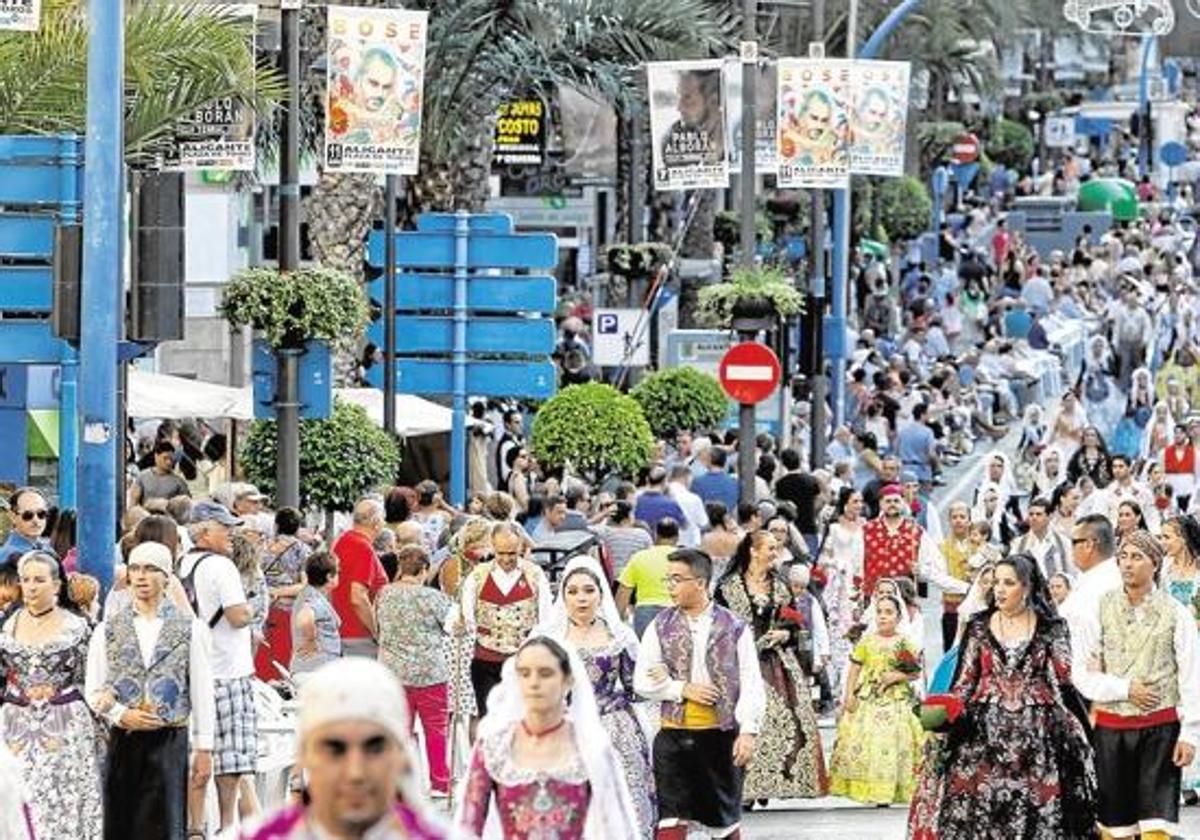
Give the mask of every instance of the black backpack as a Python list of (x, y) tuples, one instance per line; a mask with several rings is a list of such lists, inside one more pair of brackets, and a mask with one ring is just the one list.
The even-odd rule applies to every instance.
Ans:
[[(211, 556), (215, 556), (215, 552), (206, 552), (197, 559), (188, 575), (181, 577), (181, 584), (188, 600), (195, 614), (200, 617), (199, 602), (195, 582), (195, 576), (203, 562)], [(224, 606), (220, 606), (207, 622), (210, 629), (214, 628), (224, 614)]]

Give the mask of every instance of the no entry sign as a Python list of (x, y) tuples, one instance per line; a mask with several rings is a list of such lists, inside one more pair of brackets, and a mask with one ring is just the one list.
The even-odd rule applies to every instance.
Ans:
[(733, 345), (721, 360), (718, 373), (720, 382), (726, 394), (733, 400), (742, 404), (754, 404), (765, 400), (777, 387), (781, 378), (781, 365), (775, 353), (768, 346), (755, 342)]
[(952, 158), (955, 163), (966, 164), (975, 162), (979, 159), (980, 151), (980, 141), (974, 133), (965, 133), (956, 139), (952, 148)]

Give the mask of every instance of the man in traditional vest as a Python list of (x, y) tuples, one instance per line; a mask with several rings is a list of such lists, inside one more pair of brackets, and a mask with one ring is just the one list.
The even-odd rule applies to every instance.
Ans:
[(1121, 542), (1118, 557), (1123, 586), (1100, 597), (1098, 609), (1078, 618), (1071, 627), (1080, 637), (1073, 664), (1073, 682), (1094, 704), (1093, 742), (1099, 787), (1099, 821), (1102, 839), (1140, 837), (1144, 840), (1164, 840), (1179, 833), (1178, 818), (1182, 770), (1192, 762), (1200, 730), (1200, 673), (1197, 669), (1195, 621), (1189, 610), (1156, 585), (1164, 555), (1157, 539), (1142, 529), (1128, 534)]
[(1189, 438), (1186, 426), (1178, 423), (1175, 428), (1173, 442), (1162, 451), (1163, 465), (1167, 483), (1171, 486), (1179, 511), (1189, 511), (1189, 504), (1195, 490), (1196, 478), (1196, 450)]
[(901, 485), (892, 484), (884, 486), (880, 492), (881, 515), (877, 518), (869, 520), (863, 526), (864, 555), (863, 568), (863, 592), (869, 597), (879, 579), (906, 577), (916, 582), (917, 578), (934, 583), (944, 592), (965, 595), (969, 587), (966, 582), (949, 574), (944, 557), (924, 530), (912, 519), (904, 515), (905, 504)]
[(712, 837), (739, 839), (744, 770), (751, 757), (767, 703), (752, 630), (731, 611), (712, 603), (708, 593), (713, 563), (708, 555), (697, 549), (680, 549), (669, 557), (667, 581), (675, 605), (659, 613), (643, 634), (634, 677), (635, 692), (661, 703), (662, 726), (653, 743), (653, 762), (659, 817), (655, 840), (686, 840), (691, 826), (698, 826)]
[(461, 588), (462, 612), (468, 632), (474, 632), (476, 644), (471, 667), (471, 676), (479, 716), (486, 714), (488, 693), (500, 682), (503, 663), (517, 651), (536, 625), (547, 617), (553, 597), (546, 576), (535, 563), (522, 558), (522, 539), (510, 523), (496, 523), (491, 532), (492, 560), (478, 564)]
[(204, 836), (203, 824), (187, 826), (187, 796), (189, 786), (204, 790), (212, 771), (211, 757), (215, 728), (215, 705), (208, 630), (204, 623), (180, 612), (164, 594), (174, 558), (166, 545), (150, 542), (134, 547), (126, 563), (133, 604), (102, 621), (93, 633), (89, 648), (85, 687), (88, 703), (113, 726), (107, 756), (104, 798), (105, 836), (125, 840), (184, 840), (185, 835)]
[[(940, 544), (939, 549), (949, 575), (969, 585), (973, 571), (968, 564), (973, 552), (969, 539), (971, 522), (969, 505), (962, 501), (955, 501), (947, 508), (950, 532)], [(952, 646), (958, 629), (958, 609), (964, 599), (965, 595), (944, 590), (942, 597), (942, 613), (941, 622), (943, 650), (948, 651)]]

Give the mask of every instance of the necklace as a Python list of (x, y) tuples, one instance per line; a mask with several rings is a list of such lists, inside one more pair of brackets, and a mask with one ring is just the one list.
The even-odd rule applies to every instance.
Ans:
[(566, 722), (566, 717), (560, 719), (557, 723), (541, 730), (533, 730), (523, 718), (521, 722), (521, 727), (526, 734), (535, 740), (540, 740), (552, 734), (562, 728)]
[(591, 629), (595, 627), (597, 619), (594, 617), (589, 621), (585, 623), (579, 622), (572, 618), (568, 617), (568, 620), (572, 627), (583, 629)]
[(41, 619), (54, 611), (57, 605), (52, 604), (50, 607), (40, 612), (35, 612), (29, 607), (26, 608), (27, 613), (34, 619)]

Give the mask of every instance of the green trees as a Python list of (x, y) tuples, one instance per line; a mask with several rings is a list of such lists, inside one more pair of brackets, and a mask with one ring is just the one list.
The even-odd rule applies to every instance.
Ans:
[(354, 345), (368, 321), (367, 301), (360, 285), (354, 277), (334, 270), (314, 267), (282, 273), (272, 268), (251, 268), (238, 273), (224, 287), (220, 311), (233, 326), (248, 326), (263, 332), (269, 343), (276, 347), (300, 347), (309, 339), (317, 339), (336, 346)]
[(531, 437), (532, 452), (539, 462), (552, 469), (568, 467), (598, 479), (611, 472), (632, 476), (649, 463), (654, 451), (654, 436), (638, 402), (608, 385), (597, 383), (568, 386), (541, 407), (534, 420)]
[(917, 178), (910, 176), (884, 179), (877, 186), (879, 197), (879, 221), (891, 241), (898, 242), (917, 237), (928, 229), (932, 212), (932, 200), (924, 183)]
[(687, 367), (678, 367), (659, 371), (646, 377), (630, 391), (630, 395), (640, 406), (654, 434), (661, 438), (680, 430), (693, 431), (714, 428), (723, 420), (728, 408), (728, 401), (718, 381), (712, 375)]

